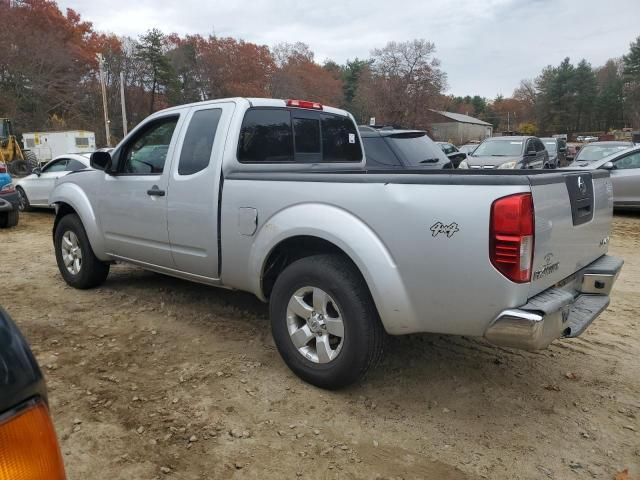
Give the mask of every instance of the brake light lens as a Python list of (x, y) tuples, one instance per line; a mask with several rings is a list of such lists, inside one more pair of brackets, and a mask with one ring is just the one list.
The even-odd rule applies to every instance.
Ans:
[(0, 174), (5, 173), (7, 173), (7, 167), (5, 163), (1, 162), (0, 163)]
[(0, 420), (0, 480), (35, 480), (39, 479), (62, 480), (66, 479), (64, 468), (53, 425), (51, 421), (47, 406), (42, 402), (38, 402), (6, 420)]
[(532, 197), (530, 193), (522, 193), (501, 198), (493, 202), (491, 209), (490, 232), (490, 260), (494, 267), (510, 280), (517, 283), (525, 283), (531, 281), (531, 275), (534, 245), (534, 213)]
[(289, 107), (303, 108), (310, 109), (323, 110), (323, 106), (321, 103), (303, 100), (296, 100), (290, 99), (286, 101), (286, 105)]

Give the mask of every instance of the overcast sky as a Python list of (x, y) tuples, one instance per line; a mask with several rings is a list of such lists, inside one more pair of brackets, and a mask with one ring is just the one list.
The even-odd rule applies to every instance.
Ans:
[(500, 93), (509, 97), (522, 78), (534, 78), (545, 65), (558, 63), (567, 55), (575, 62), (584, 57), (595, 66), (603, 64), (608, 58), (620, 56), (628, 51), (630, 42), (640, 35), (640, 0), (439, 0), (419, 1), (379, 0), (256, 0), (250, 1), (184, 0), (59, 0), (60, 8), (73, 8), (98, 29), (122, 35), (136, 36), (155, 26), (165, 32), (212, 34), (232, 37), (271, 46), (277, 43), (302, 41), (310, 45), (320, 63), (329, 58), (341, 63), (348, 59), (368, 57), (371, 49), (384, 46), (388, 42), (424, 38), (435, 43), (442, 68), (448, 75), (449, 93), (457, 95), (478, 94), (491, 98)]

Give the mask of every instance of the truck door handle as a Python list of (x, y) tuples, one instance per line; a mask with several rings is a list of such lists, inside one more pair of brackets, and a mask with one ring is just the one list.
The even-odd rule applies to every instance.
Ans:
[(154, 185), (151, 189), (147, 190), (147, 194), (150, 196), (165, 196), (165, 192), (164, 190), (160, 190), (158, 186), (156, 185)]

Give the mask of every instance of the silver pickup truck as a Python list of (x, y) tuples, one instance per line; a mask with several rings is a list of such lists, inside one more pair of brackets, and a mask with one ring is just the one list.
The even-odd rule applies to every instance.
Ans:
[(304, 380), (324, 388), (339, 388), (358, 380), (381, 356), (385, 333), (396, 335), (425, 332), (484, 337), (493, 344), (523, 349), (542, 349), (558, 338), (578, 336), (608, 305), (610, 291), (623, 262), (607, 255), (612, 209), (612, 187), (607, 171), (404, 170), (367, 172), (360, 136), (351, 115), (345, 111), (306, 101), (234, 98), (180, 106), (155, 113), (135, 128), (111, 153), (96, 152), (90, 161), (95, 170), (76, 171), (60, 179), (49, 199), (57, 211), (53, 232), (56, 260), (65, 282), (78, 289), (98, 286), (106, 279), (111, 262), (124, 262), (195, 282), (251, 292), (269, 304), (274, 340), (286, 364)]

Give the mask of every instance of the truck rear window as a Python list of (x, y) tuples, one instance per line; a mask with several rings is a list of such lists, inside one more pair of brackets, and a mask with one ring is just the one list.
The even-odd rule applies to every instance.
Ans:
[(255, 108), (246, 111), (241, 130), (238, 149), (238, 160), (243, 163), (308, 163), (331, 162), (361, 162), (362, 152), (355, 125), (348, 117), (301, 109)]
[(240, 137), (238, 157), (241, 162), (251, 163), (262, 162), (266, 163), (293, 162), (293, 138), (290, 111), (282, 109), (251, 109), (246, 112), (243, 122)]

